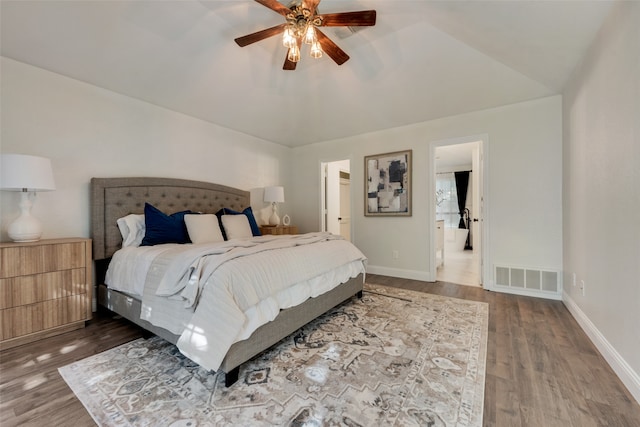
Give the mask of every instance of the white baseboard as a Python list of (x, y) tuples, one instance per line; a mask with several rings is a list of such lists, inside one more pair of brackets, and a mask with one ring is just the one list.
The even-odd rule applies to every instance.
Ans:
[(563, 294), (563, 302), (569, 311), (600, 352), (605, 359), (638, 403), (640, 403), (640, 377), (617, 351), (608, 341), (586, 315), (565, 291)]
[(431, 281), (431, 272), (401, 269), (393, 268), (371, 265), (366, 265), (366, 272), (368, 273), (386, 276), (402, 278), (415, 280), (426, 281)]
[(558, 301), (562, 300), (562, 294), (556, 292), (552, 292), (541, 290), (532, 289), (520, 288), (498, 285), (494, 284), (491, 290), (498, 292), (506, 293), (525, 296), (556, 300)]

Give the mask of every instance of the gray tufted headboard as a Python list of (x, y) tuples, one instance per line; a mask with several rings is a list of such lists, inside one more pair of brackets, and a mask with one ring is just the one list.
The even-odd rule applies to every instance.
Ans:
[(224, 207), (240, 211), (250, 205), (250, 192), (212, 183), (170, 178), (157, 178), (136, 177), (132, 178), (91, 178), (91, 225), (93, 244), (93, 259), (98, 260), (109, 258), (121, 247), (122, 239), (116, 223), (117, 219), (132, 213), (144, 214), (144, 203), (148, 202), (168, 214), (187, 209), (205, 213), (215, 213)]

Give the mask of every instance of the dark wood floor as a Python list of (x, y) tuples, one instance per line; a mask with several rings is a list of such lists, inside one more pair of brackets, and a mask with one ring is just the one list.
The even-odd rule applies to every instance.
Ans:
[[(640, 426), (640, 407), (597, 351), (561, 302), (488, 292), (478, 288), (439, 282), (431, 283), (373, 275), (367, 275), (367, 282), (465, 299), (487, 302), (490, 306), (484, 412), (484, 425), (501, 427), (534, 426), (574, 426), (578, 427), (601, 426)], [(100, 313), (83, 329), (0, 352), (0, 425), (4, 427), (15, 426), (94, 426), (94, 422), (60, 376), (57, 368), (142, 336), (138, 328), (121, 319), (114, 319), (108, 314)]]

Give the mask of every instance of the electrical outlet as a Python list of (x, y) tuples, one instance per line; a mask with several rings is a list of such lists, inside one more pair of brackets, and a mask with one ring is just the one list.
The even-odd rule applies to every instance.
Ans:
[(577, 279), (575, 271), (572, 275), (572, 282), (574, 288), (576, 285)]
[(394, 250), (393, 249), (392, 254), (393, 259), (399, 259), (399, 254), (398, 250)]
[(582, 291), (582, 296), (585, 296), (586, 291), (586, 287), (585, 282), (584, 280), (581, 280), (580, 288)]

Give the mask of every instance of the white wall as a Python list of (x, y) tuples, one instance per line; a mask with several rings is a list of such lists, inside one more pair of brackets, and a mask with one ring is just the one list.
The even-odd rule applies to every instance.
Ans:
[[(612, 12), (582, 63), (574, 73), (564, 93), (564, 262), (565, 303), (636, 398), (640, 402), (640, 126), (640, 2), (619, 2), (612, 8)], [(572, 286), (573, 272), (577, 278), (577, 286)], [(584, 295), (579, 285), (583, 279), (585, 283)]]
[[(562, 270), (562, 145), (561, 96), (556, 96), (538, 100), (481, 111), (294, 149), (292, 173), (296, 178), (292, 192), (297, 225), (304, 231), (318, 230), (319, 218), (320, 161), (351, 158), (351, 179), (353, 199), (352, 221), (353, 241), (369, 259), (369, 271), (396, 276), (426, 280), (430, 277), (429, 226), (434, 195), (429, 194), (429, 144), (434, 141), (471, 135), (489, 134), (485, 150), (489, 157), (489, 167), (486, 173), (489, 189), (489, 217), (485, 218), (490, 228), (489, 255), (492, 263)], [(364, 217), (364, 155), (413, 149), (413, 217)], [(392, 259), (392, 250), (399, 250), (399, 259)]]
[[(288, 190), (290, 177), (286, 165), (290, 164), (290, 149), (128, 97), (2, 57), (1, 92), (1, 152), (37, 155), (52, 158), (57, 191), (38, 194), (32, 213), (43, 222), (43, 238), (70, 236), (89, 237), (89, 182), (91, 177), (138, 176), (162, 176), (215, 182), (251, 191), (254, 210), (267, 206), (262, 202), (262, 187), (270, 185), (284, 185)], [(19, 193), (0, 192), (0, 222), (2, 240), (7, 240), (6, 227), (18, 214)], [(282, 214), (287, 213), (287, 203), (280, 208)]]

